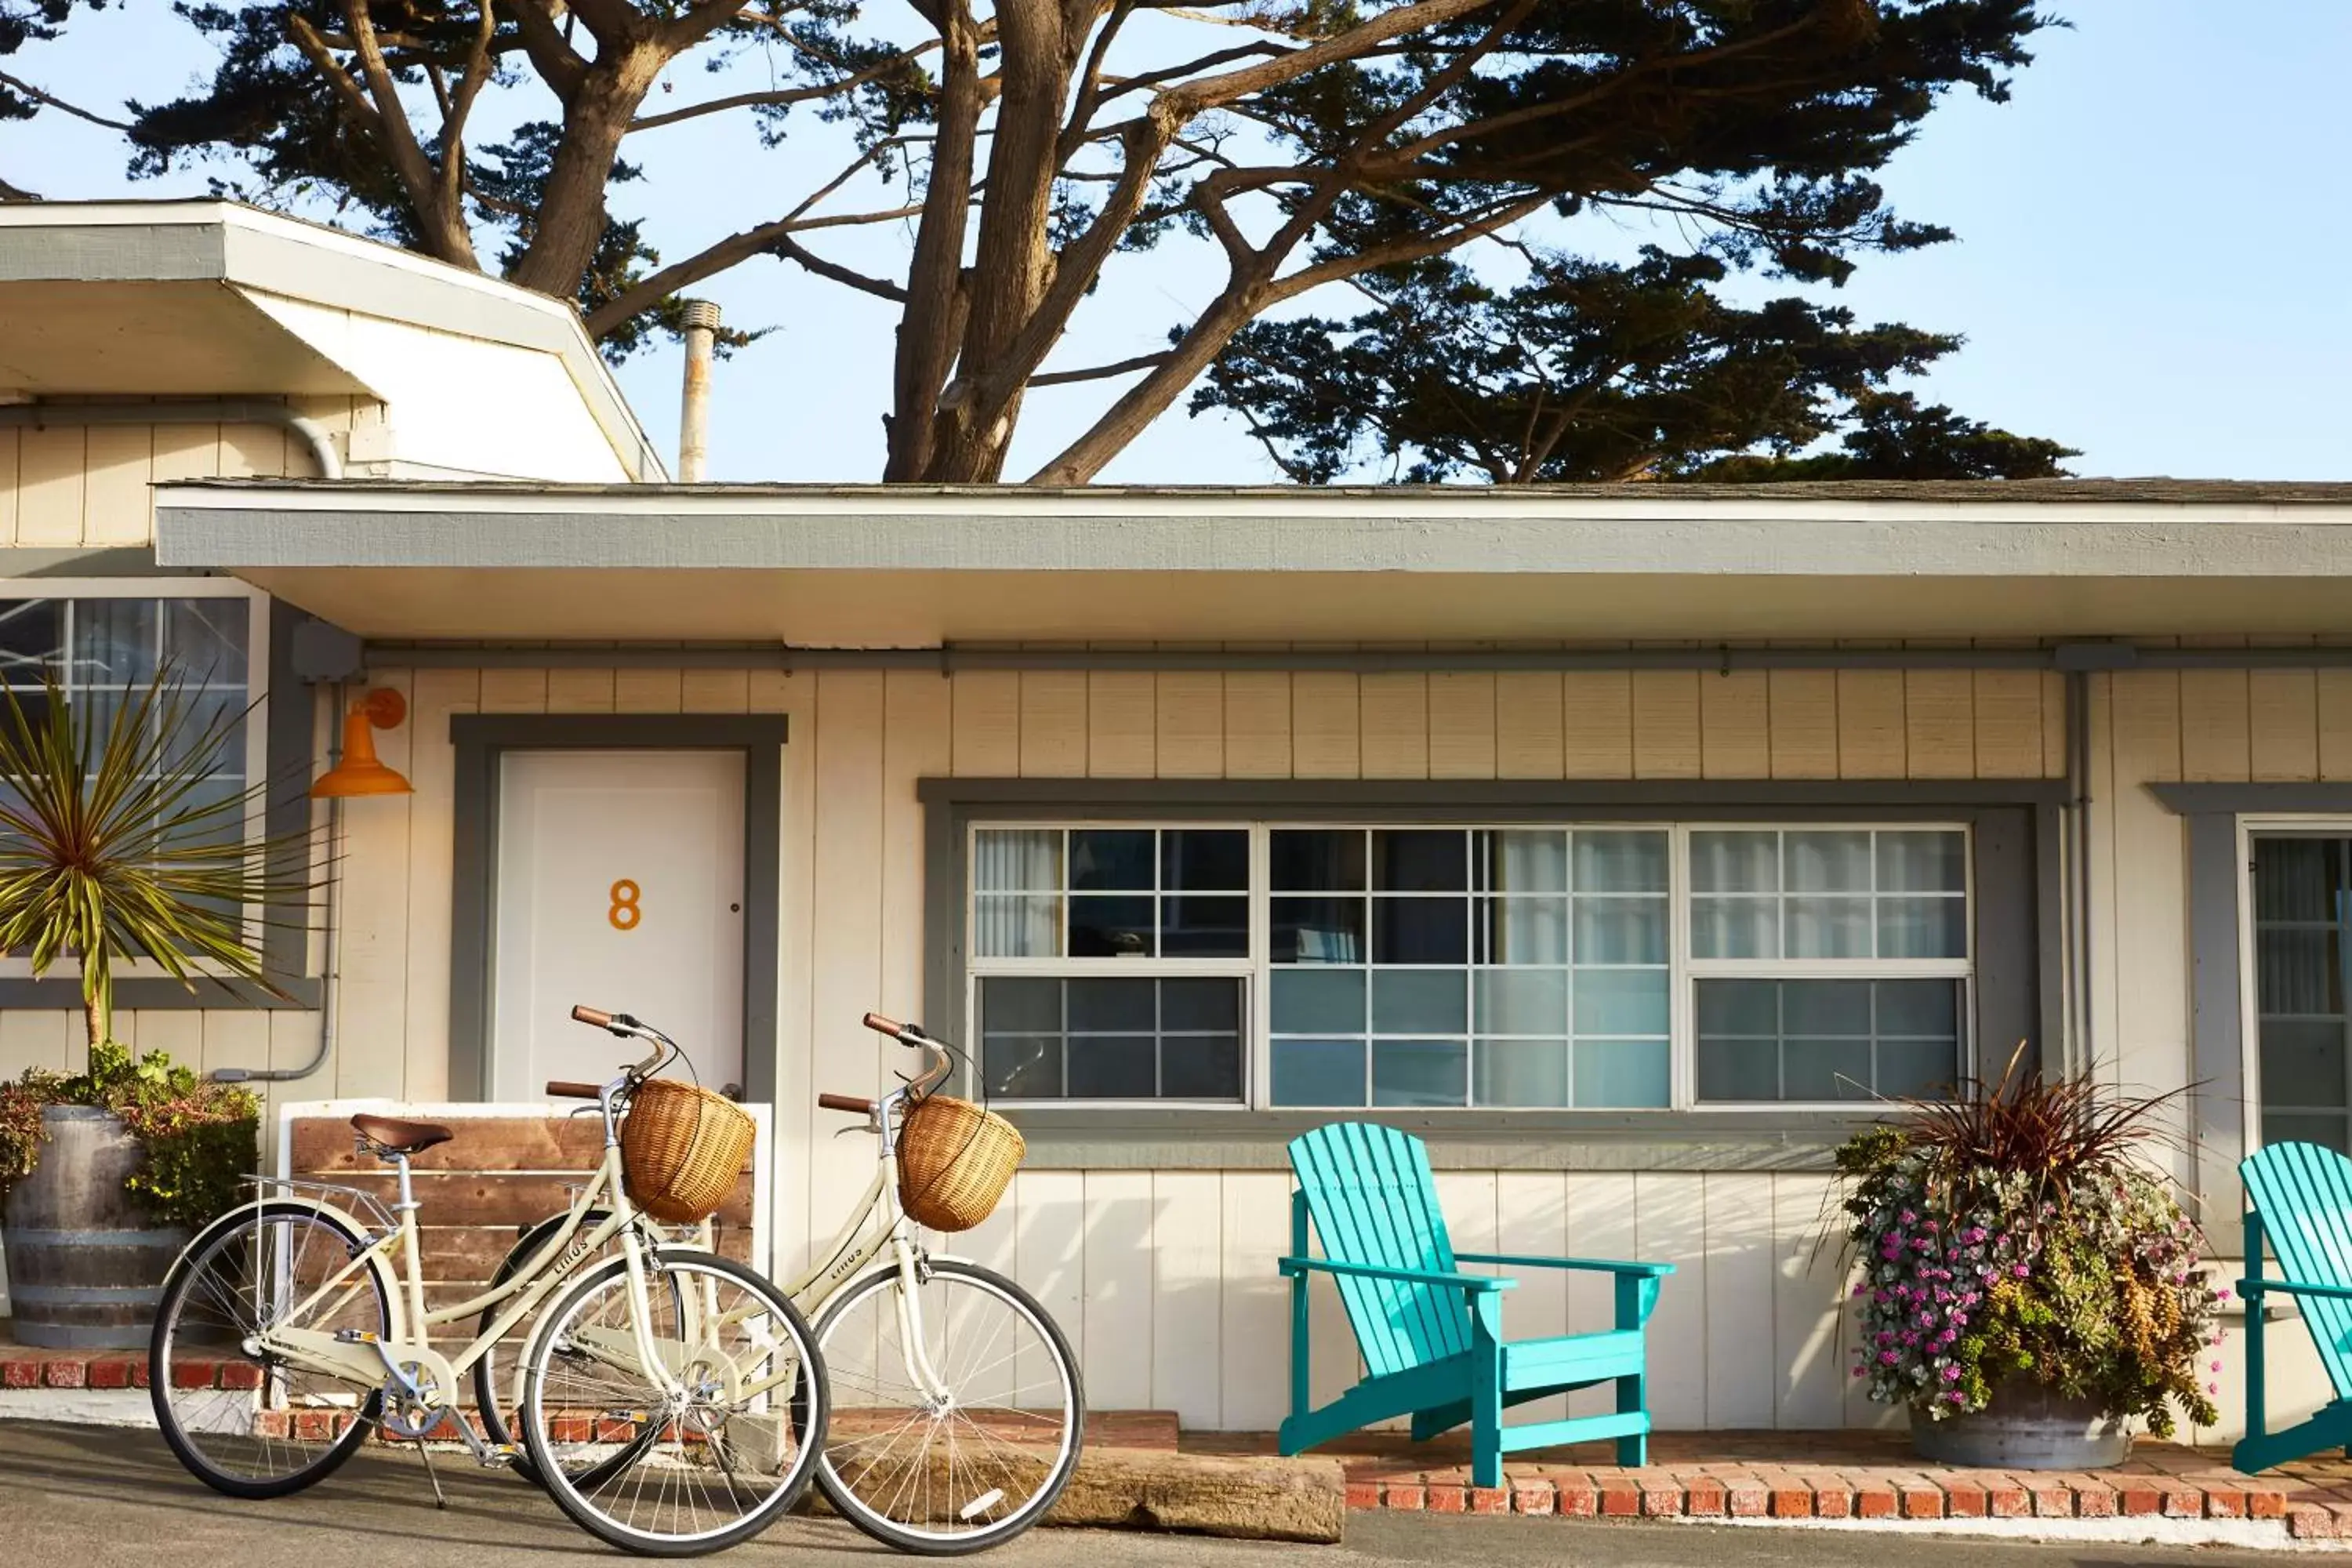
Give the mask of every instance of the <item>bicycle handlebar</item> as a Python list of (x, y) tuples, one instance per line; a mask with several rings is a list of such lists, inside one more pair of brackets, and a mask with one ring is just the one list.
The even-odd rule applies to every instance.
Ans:
[(816, 1098), (816, 1102), (821, 1109), (870, 1116), (875, 1110), (875, 1102), (872, 1099), (821, 1092)]
[(545, 1092), (551, 1098), (590, 1100), (600, 1099), (602, 1091), (600, 1086), (574, 1080), (550, 1080), (545, 1086)]

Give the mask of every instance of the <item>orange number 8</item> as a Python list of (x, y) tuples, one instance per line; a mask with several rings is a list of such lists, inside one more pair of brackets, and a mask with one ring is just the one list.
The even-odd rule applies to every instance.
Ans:
[(615, 929), (625, 931), (634, 930), (639, 923), (641, 915), (639, 885), (632, 879), (623, 879), (613, 883), (610, 891), (611, 906), (608, 911), (608, 921)]

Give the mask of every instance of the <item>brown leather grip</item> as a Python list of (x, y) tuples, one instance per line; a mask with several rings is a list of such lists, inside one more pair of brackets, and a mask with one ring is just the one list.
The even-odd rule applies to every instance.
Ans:
[(817, 1097), (817, 1104), (824, 1110), (871, 1115), (875, 1103), (871, 1099), (821, 1092)]
[(867, 1012), (862, 1021), (865, 1027), (874, 1031), (895, 1037), (904, 1032), (905, 1026), (878, 1013)]
[(573, 1006), (571, 1016), (574, 1021), (602, 1028), (610, 1028), (614, 1016), (610, 1012), (583, 1005)]
[(545, 1086), (545, 1091), (551, 1098), (593, 1100), (599, 1099), (602, 1091), (600, 1085), (571, 1080), (550, 1080)]

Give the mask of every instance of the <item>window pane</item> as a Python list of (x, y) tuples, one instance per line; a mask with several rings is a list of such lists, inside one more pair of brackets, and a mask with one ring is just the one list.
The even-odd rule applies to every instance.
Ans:
[(1361, 1034), (1366, 1027), (1366, 976), (1362, 969), (1277, 969), (1270, 977), (1271, 1029), (1276, 1034)]
[(1047, 957), (1060, 954), (1061, 900), (1057, 898), (982, 894), (974, 900), (973, 953), (982, 957)]
[(145, 684), (156, 675), (160, 653), (162, 608), (159, 601), (138, 599), (75, 600), (72, 615), (69, 684), (76, 687), (115, 687)]
[(2342, 1013), (2336, 931), (2333, 926), (2306, 928), (2278, 925), (2258, 926), (2256, 942), (2258, 1008), (2263, 1014), (2292, 1015), (2336, 1015)]
[(1468, 899), (1382, 898), (1373, 900), (1374, 962), (1383, 963), (1466, 963)]
[(233, 598), (165, 600), (163, 650), (165, 656), (191, 683), (243, 689), (247, 679), (247, 600)]
[(1690, 835), (1691, 873), (1694, 892), (1729, 891), (1767, 892), (1779, 890), (1779, 835), (1770, 831), (1699, 831)]
[(0, 600), (0, 671), (11, 686), (38, 688), (44, 670), (63, 663), (64, 612), (62, 602), (54, 600)]
[(2340, 882), (2341, 841), (2323, 838), (2260, 837), (2254, 842), (2254, 904), (2258, 921), (2332, 921), (2335, 918), (2335, 893)]
[(1869, 892), (1872, 889), (1871, 835), (1866, 831), (1791, 831), (1783, 835), (1784, 889), (1793, 892)]
[(1169, 896), (1161, 900), (1160, 952), (1165, 956), (1221, 957), (1246, 957), (1248, 951), (1248, 900), (1244, 898)]
[(1576, 1035), (1665, 1035), (1668, 1031), (1668, 973), (1663, 970), (1578, 970), (1573, 982), (1574, 1026)]
[(1153, 831), (1142, 830), (1080, 830), (1070, 833), (1070, 887), (1074, 889), (1150, 889), (1154, 887)]
[(1477, 993), (1475, 1028), (1483, 1034), (1555, 1035), (1566, 1030), (1568, 1020), (1568, 973), (1562, 969), (1481, 970), (1475, 976)]
[(1058, 892), (1062, 890), (1061, 858), (1064, 835), (1058, 830), (982, 829), (974, 834), (974, 888), (988, 891)]
[(1164, 979), (1160, 982), (1160, 1026), (1168, 1031), (1195, 1031), (1231, 1032), (1240, 1028), (1242, 984), (1235, 979)]
[(1367, 1047), (1361, 1039), (1277, 1039), (1271, 1046), (1271, 1098), (1276, 1106), (1353, 1107), (1367, 1103)]
[(1330, 891), (1360, 891), (1364, 889), (1366, 834), (1360, 830), (1314, 830), (1276, 829), (1269, 833), (1270, 886), (1276, 892)]
[(1664, 899), (1583, 897), (1575, 900), (1575, 952), (1578, 962), (1585, 963), (1666, 963), (1668, 957), (1668, 907)]
[(1482, 1106), (1521, 1108), (1558, 1108), (1569, 1105), (1569, 1047), (1566, 1039), (1478, 1041), (1475, 1047), (1475, 1102)]
[(1877, 903), (1878, 936), (1877, 956), (1884, 958), (1961, 958), (1967, 955), (1966, 925), (1966, 900), (1955, 897), (1880, 899)]
[(1782, 1054), (1782, 1086), (1784, 1097), (1790, 1101), (1830, 1101), (1871, 1098), (1873, 1080), (1872, 1047), (1867, 1037), (1859, 1039), (1789, 1038)]
[(1561, 898), (1513, 897), (1478, 900), (1477, 905), (1482, 926), (1479, 962), (1490, 964), (1564, 964), (1569, 959), (1569, 900)]
[(1700, 897), (1691, 900), (1692, 950), (1695, 956), (1703, 959), (1776, 958), (1780, 956), (1778, 901), (1770, 899)]
[(1578, 892), (1664, 892), (1668, 890), (1668, 834), (1650, 831), (1579, 831), (1574, 837), (1574, 886)]
[(2335, 1021), (2307, 1022), (2265, 1019), (2260, 1028), (2261, 1091), (2264, 1106), (2286, 1108), (2342, 1108), (2347, 1105), (2345, 1032), (2342, 1025)]
[(1063, 1096), (1061, 1042), (1059, 1037), (1009, 1035), (983, 1038), (983, 1079), (991, 1097), (1011, 1099), (1057, 1099)]
[(1918, 891), (1964, 892), (1966, 888), (1966, 835), (1956, 831), (1937, 830), (1929, 831), (1882, 831), (1876, 836), (1877, 890), (1881, 892)]
[(1066, 981), (1067, 1026), (1072, 1033), (1109, 1031), (1151, 1033), (1155, 1026), (1157, 981), (1148, 978), (1128, 979), (1073, 979)]
[(1063, 982), (1057, 979), (992, 977), (981, 981), (981, 1026), (984, 1036), (1001, 1033), (1035, 1033), (1056, 1034), (1061, 1033)]
[(1802, 1102), (1852, 1101), (1881, 1097), (1945, 1098), (1952, 1092), (1961, 1063), (1962, 982), (1954, 978), (1879, 981), (1817, 978), (1786, 980), (1702, 979), (1697, 983), (1696, 1057), (1698, 1099), (1710, 1102), (1751, 1102), (1777, 1099)]
[(1573, 1101), (1579, 1108), (1659, 1108), (1669, 1103), (1669, 1056), (1667, 1044), (1662, 1040), (1580, 1040), (1573, 1045)]
[(1151, 1035), (1090, 1036), (1073, 1033), (1069, 1040), (1067, 1061), (1067, 1094), (1073, 1098), (1150, 1100), (1157, 1095), (1156, 1045)]
[(1176, 1036), (1162, 1040), (1160, 1094), (1163, 1099), (1234, 1100), (1243, 1098), (1239, 1034)]
[(1872, 902), (1868, 898), (1790, 897), (1784, 901), (1785, 955), (1790, 959), (1873, 957)]
[(1372, 1042), (1372, 1105), (1394, 1107), (1461, 1107), (1467, 1102), (1467, 1047), (1462, 1040), (1379, 1040)]
[[(247, 702), (243, 689), (201, 689), (192, 688), (181, 693), (182, 728), (163, 751), (165, 765), (241, 778), (245, 771), (243, 713)], [(212, 740), (208, 750), (205, 743), (208, 736)]]
[(1568, 886), (1568, 836), (1560, 831), (1501, 830), (1475, 834), (1483, 887), (1492, 890), (1509, 892), (1565, 892)]
[(1362, 963), (1368, 956), (1365, 937), (1365, 900), (1360, 898), (1340, 899), (1276, 898), (1270, 901), (1270, 953), (1274, 963)]
[(1779, 1053), (1777, 1040), (1700, 1038), (1696, 1049), (1696, 1092), (1699, 1100), (1709, 1102), (1767, 1102), (1779, 1100)]
[(1459, 891), (1467, 890), (1466, 835), (1459, 830), (1379, 830), (1371, 835), (1374, 890), (1402, 892)]
[(1171, 829), (1160, 834), (1161, 887), (1170, 890), (1244, 892), (1248, 890), (1248, 834), (1241, 830)]
[(1150, 956), (1153, 952), (1154, 900), (1149, 896), (1095, 895), (1073, 897), (1068, 902), (1068, 955), (1075, 958)]
[(1703, 1037), (1778, 1037), (1780, 985), (1771, 980), (1706, 980), (1696, 988), (1697, 1032)]
[(2347, 1142), (2347, 1121), (2343, 1116), (2264, 1112), (2262, 1122), (2262, 1133), (2264, 1143), (2293, 1142), (2309, 1142), (2344, 1153), (2352, 1152), (2352, 1142)]
[(1460, 1033), (1466, 1029), (1465, 971), (1375, 970), (1371, 973), (1371, 1029), (1380, 1034)]

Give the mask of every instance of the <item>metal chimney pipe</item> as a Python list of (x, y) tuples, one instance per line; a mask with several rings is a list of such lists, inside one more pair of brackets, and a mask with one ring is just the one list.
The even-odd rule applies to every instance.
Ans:
[(693, 483), (704, 480), (707, 447), (707, 408), (716, 332), (721, 322), (720, 307), (709, 300), (693, 300), (683, 302), (682, 319), (685, 331), (686, 361), (682, 391), (677, 476), (681, 482)]

